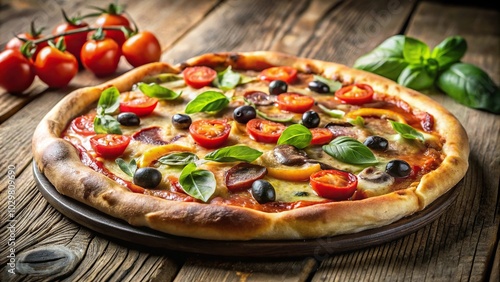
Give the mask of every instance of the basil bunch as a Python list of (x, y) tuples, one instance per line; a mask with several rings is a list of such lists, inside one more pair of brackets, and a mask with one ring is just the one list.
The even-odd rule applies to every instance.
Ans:
[(413, 38), (401, 35), (396, 35), (388, 39), (369, 53), (361, 57), (354, 63), (353, 67), (374, 73), (388, 78), (395, 81), (404, 86), (417, 90), (424, 90), (436, 86), (459, 103), (472, 108), (485, 110), (498, 114), (500, 113), (500, 90), (486, 72), (473, 65), (460, 62), (467, 49), (467, 44), (464, 38), (457, 36), (448, 37), (439, 44), (432, 50), (423, 42)]

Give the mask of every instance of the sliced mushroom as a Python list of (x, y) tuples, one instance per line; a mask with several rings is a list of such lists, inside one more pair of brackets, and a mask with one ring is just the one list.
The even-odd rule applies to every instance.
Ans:
[(325, 128), (329, 129), (333, 134), (335, 136), (333, 137), (344, 136), (356, 137), (356, 130), (353, 126), (353, 125), (347, 122), (331, 123), (333, 122), (326, 124)]
[(392, 192), (391, 187), (395, 180), (394, 177), (390, 176), (389, 174), (374, 167), (369, 167), (361, 171), (358, 175), (358, 189), (363, 190), (368, 197), (386, 194)]
[(255, 181), (262, 178), (266, 175), (267, 171), (265, 167), (258, 165), (246, 163), (241, 163), (234, 166), (226, 172), (225, 179), (227, 188), (232, 191), (236, 191), (250, 188)]
[(273, 152), (276, 159), (279, 163), (284, 165), (291, 166), (297, 166), (306, 163), (307, 158), (307, 154), (303, 151), (299, 150), (293, 146), (289, 145), (279, 145), (277, 146), (276, 146)]

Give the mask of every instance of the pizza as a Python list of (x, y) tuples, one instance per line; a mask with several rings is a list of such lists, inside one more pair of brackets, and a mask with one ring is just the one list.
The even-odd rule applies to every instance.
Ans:
[(44, 117), (35, 131), (32, 144), (35, 161), (39, 169), (59, 192), (113, 217), (124, 220), (134, 226), (144, 226), (173, 235), (214, 240), (279, 240), (317, 238), (357, 232), (390, 224), (424, 209), (456, 185), (467, 172), (469, 151), (468, 138), (462, 126), (452, 114), (432, 99), (379, 76), (331, 62), (295, 57), (280, 52), (254, 52), (205, 54), (175, 65), (159, 62), (137, 68), (101, 85), (78, 89), (66, 96)]

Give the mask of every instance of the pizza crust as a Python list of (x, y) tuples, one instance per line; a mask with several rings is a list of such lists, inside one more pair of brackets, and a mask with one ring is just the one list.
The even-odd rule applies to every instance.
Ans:
[[(36, 129), (32, 141), (32, 147), (35, 161), (38, 167), (60, 193), (84, 203), (114, 217), (122, 219), (136, 226), (145, 226), (174, 235), (214, 240), (291, 239), (316, 238), (356, 232), (389, 224), (423, 209), (458, 183), (467, 171), (469, 148), (465, 131), (458, 121), (445, 109), (433, 100), (414, 91), (402, 87), (387, 79), (338, 64), (296, 57), (274, 52), (251, 52), (247, 53), (223, 53), (202, 55), (175, 66), (164, 63), (155, 63), (140, 67), (102, 85), (75, 90), (62, 100), (45, 116)], [(360, 82), (370, 84), (376, 91), (396, 96), (410, 104), (413, 109), (423, 109), (433, 115), (437, 132), (446, 139), (443, 148), (445, 158), (438, 168), (423, 177), (420, 183), (403, 190), (384, 195), (357, 201), (332, 202), (276, 213), (267, 213), (241, 207), (170, 201), (146, 195), (134, 193), (103, 175), (84, 165), (80, 160), (77, 150), (68, 142), (59, 137), (70, 121), (96, 103), (102, 91), (113, 84), (121, 91), (129, 90), (134, 83), (147, 76), (165, 72), (179, 73), (183, 68), (194, 65), (208, 65), (212, 67), (225, 67), (231, 64), (234, 68), (259, 70), (272, 66), (287, 65), (292, 66), (303, 72), (313, 72), (348, 83)]]

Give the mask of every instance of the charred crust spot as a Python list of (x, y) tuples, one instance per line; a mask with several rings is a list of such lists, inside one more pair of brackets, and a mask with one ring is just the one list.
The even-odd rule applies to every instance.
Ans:
[(93, 177), (93, 176), (89, 174), (81, 179), (80, 181), (83, 187), (83, 197), (86, 201), (90, 196), (95, 197), (106, 190), (106, 188), (103, 184), (102, 181), (99, 181), (99, 178)]
[(56, 141), (49, 145), (46, 149), (42, 156), (42, 163), (43, 167), (45, 167), (51, 164), (59, 162), (66, 160), (71, 152), (70, 151), (68, 145), (65, 141), (61, 140), (56, 140)]
[(229, 54), (229, 57), (228, 57), (231, 62), (232, 60), (232, 63), (237, 63), (240, 58), (240, 54), (234, 53)]

